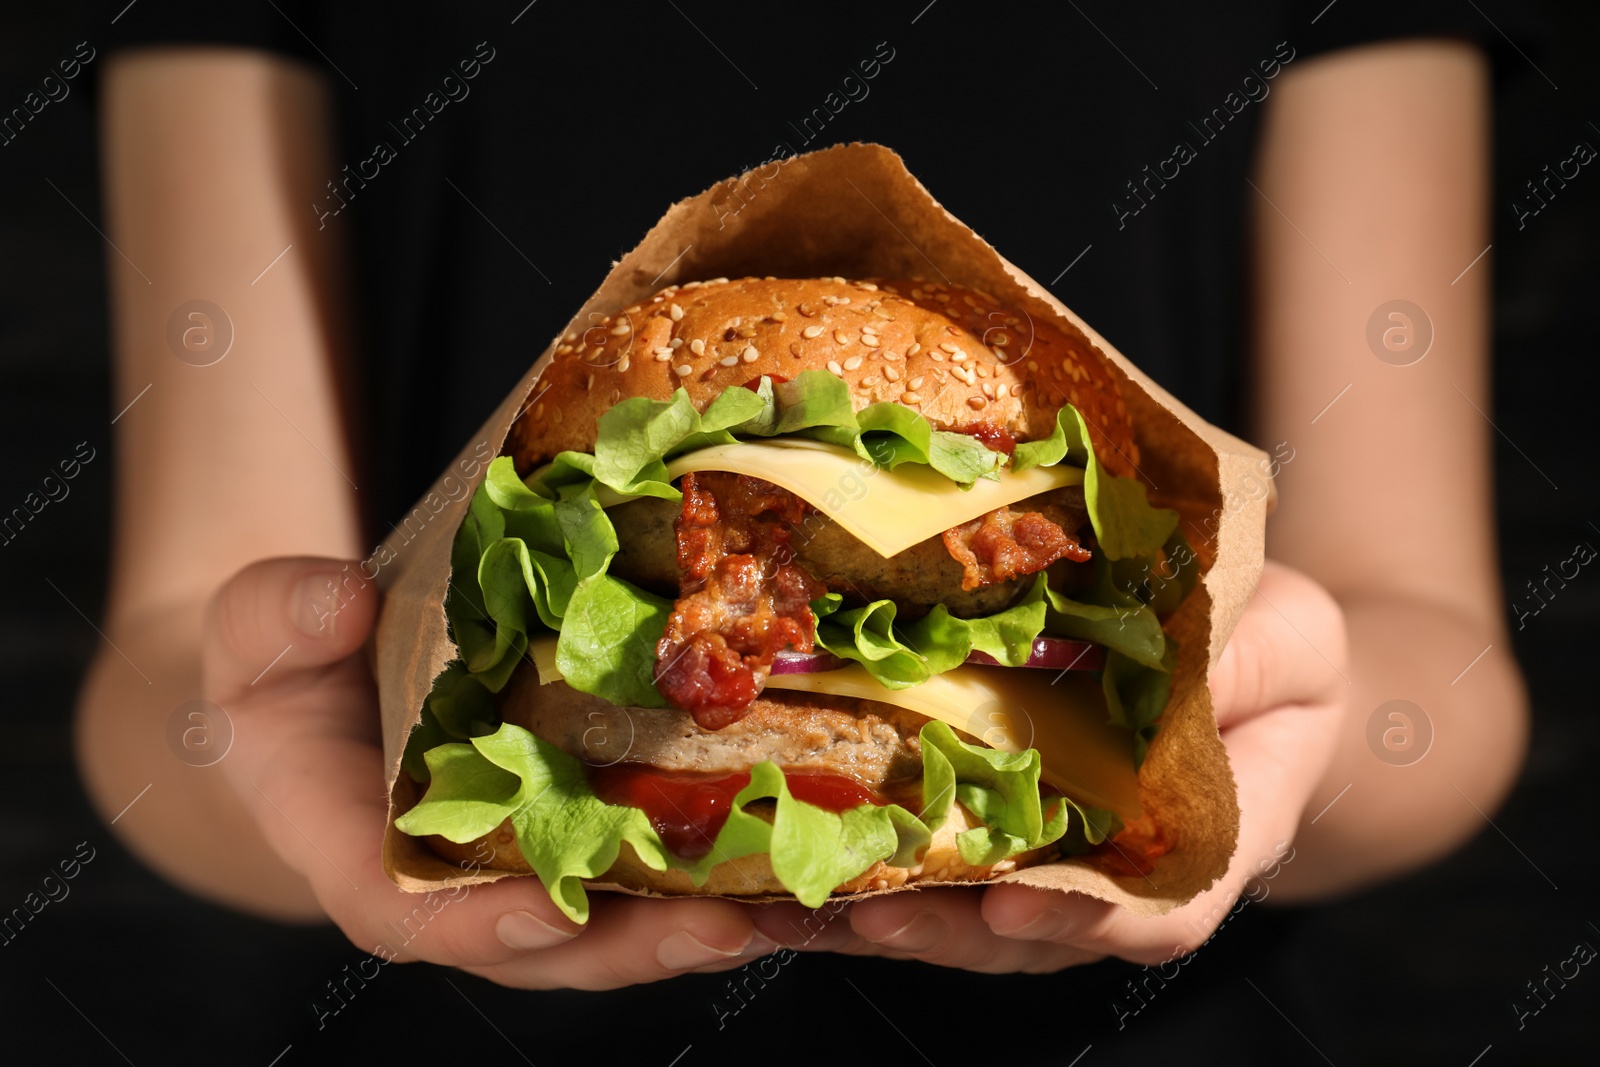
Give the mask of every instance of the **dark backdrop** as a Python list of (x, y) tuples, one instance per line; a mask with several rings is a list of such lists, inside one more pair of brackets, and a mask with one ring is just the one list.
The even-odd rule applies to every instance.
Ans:
[[(1600, 580), (1586, 571), (1514, 636), (1534, 696), (1534, 735), (1525, 775), (1509, 803), (1468, 847), (1429, 871), (1315, 910), (1250, 906), (1122, 1031), (1110, 1006), (1139, 968), (1113, 962), (1050, 978), (958, 976), (913, 964), (806, 957), (791, 964), (720, 1030), (713, 1006), (725, 980), (711, 975), (610, 994), (521, 994), (425, 965), (390, 968), (319, 1029), (310, 1003), (363, 955), (332, 929), (286, 929), (240, 917), (181, 895), (132, 861), (88, 808), (71, 759), (69, 723), (78, 678), (100, 640), (94, 628), (104, 591), (111, 463), (103, 274), (109, 250), (100, 236), (91, 103), (82, 90), (50, 107), (0, 154), (0, 508), (17, 503), (81, 440), (97, 451), (64, 499), (49, 506), (0, 556), (0, 914), (10, 912), (85, 841), (96, 855), (61, 899), (0, 947), (0, 986), (14, 1052), (32, 1045), (77, 1062), (331, 1062), (340, 1057), (483, 1054), (542, 1063), (584, 1055), (691, 1064), (739, 1057), (896, 1058), (942, 1062), (996, 1053), (1030, 1062), (1113, 1063), (1166, 1054), (1254, 1062), (1520, 1063), (1589, 1048), (1600, 980), (1584, 969), (1520, 1027), (1512, 1004), (1583, 941), (1600, 946), (1587, 848), (1593, 847), (1594, 790), (1584, 771), (1600, 751), (1588, 646), (1600, 609)], [(1554, 33), (1536, 61), (1502, 63), (1497, 81), (1494, 221), (1498, 523), (1507, 596), (1570, 555), (1576, 541), (1600, 542), (1596, 463), (1582, 430), (1593, 426), (1598, 179), (1586, 170), (1520, 230), (1510, 202), (1523, 182), (1569, 155), (1576, 139), (1600, 145), (1594, 55), (1600, 18), (1549, 4)], [(662, 161), (683, 171), (657, 196), (627, 199), (605, 165), (540, 175), (572, 215), (611, 216), (614, 247), (580, 247), (558, 289), (529, 308), (531, 336), (550, 334), (667, 202), (765, 156), (762, 138), (731, 144), (725, 158)], [(901, 150), (953, 210), (1039, 278), (1064, 266), (1060, 240), (1035, 233), (1025, 206), (990, 194), (969, 166), (937, 162), (950, 133), (904, 109), (840, 117), (837, 139), (877, 139)], [(10, 10), (0, 37), (0, 108), (19, 101), (83, 34), (79, 13), (57, 4)], [(820, 40), (814, 78), (793, 99), (795, 113), (878, 35), (869, 27), (845, 41)], [(946, 9), (895, 32), (934, 48), (964, 13)], [(1070, 279), (1055, 291), (1098, 325), (1091, 282)], [(664, 49), (703, 47), (684, 22), (660, 24)], [(1479, 0), (1482, 17), (1506, 25), (1516, 13), (1508, 0)], [(1004, 76), (1004, 64), (965, 64), (951, 77)], [(872, 994), (873, 1010), (843, 983), (847, 977)], [(903, 26), (921, 1), (891, 16)]]

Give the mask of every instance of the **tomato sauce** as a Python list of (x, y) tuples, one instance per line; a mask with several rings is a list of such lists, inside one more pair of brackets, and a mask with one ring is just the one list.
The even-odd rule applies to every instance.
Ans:
[(1153, 821), (1146, 817), (1128, 825), (1119, 833), (1093, 850), (1100, 868), (1114, 875), (1129, 877), (1139, 876), (1146, 877), (1153, 872), (1156, 860), (1171, 851), (1173, 843)]
[(1017, 442), (1016, 438), (1009, 430), (992, 422), (980, 421), (953, 428), (952, 432), (974, 437), (992, 451), (1001, 452), (1008, 456), (1013, 455)]
[[(642, 809), (669, 851), (682, 859), (695, 860), (707, 855), (732, 810), (734, 797), (751, 782), (749, 771), (724, 776), (670, 771), (644, 764), (620, 763), (608, 766), (588, 768), (589, 781), (597, 796), (604, 802)], [(798, 800), (838, 813), (867, 804), (883, 805), (889, 801), (852, 779), (843, 776), (804, 771), (789, 771), (784, 774), (790, 793)]]

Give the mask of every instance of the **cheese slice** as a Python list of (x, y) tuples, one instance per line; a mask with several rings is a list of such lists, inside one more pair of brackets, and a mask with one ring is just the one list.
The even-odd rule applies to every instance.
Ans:
[[(1044, 780), (1079, 802), (1110, 809), (1129, 820), (1141, 814), (1130, 732), (1110, 724), (1098, 677), (1088, 672), (963, 665), (915, 686), (899, 690), (886, 688), (861, 666), (853, 664), (833, 671), (769, 676), (766, 688), (863, 698), (898, 706), (944, 722), (965, 735), (1000, 751), (1015, 752), (1032, 748), (1040, 751)], [(528, 649), (543, 685), (563, 678), (556, 664), (556, 638), (532, 640)]]
[[(993, 510), (1043, 492), (1083, 483), (1084, 470), (1060, 465), (1032, 468), (1021, 473), (1001, 470), (998, 480), (980, 479), (968, 490), (924, 464), (905, 464), (892, 471), (882, 469), (845, 448), (803, 438), (778, 438), (707, 447), (675, 458), (666, 465), (672, 480), (692, 471), (722, 471), (758, 477), (795, 493), (879, 554), (888, 558), (918, 543)], [(627, 499), (602, 488), (600, 504), (607, 507)]]

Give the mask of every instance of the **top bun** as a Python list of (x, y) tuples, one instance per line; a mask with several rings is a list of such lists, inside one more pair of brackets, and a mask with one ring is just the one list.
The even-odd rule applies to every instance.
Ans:
[(857, 410), (883, 400), (920, 411), (937, 429), (964, 430), (978, 423), (1007, 430), (1020, 442), (1050, 436), (1058, 408), (1070, 401), (1088, 420), (1099, 460), (1115, 474), (1131, 475), (1140, 458), (1121, 388), (1104, 363), (1054, 326), (1004, 306), (984, 292), (927, 281), (850, 281), (835, 279), (722, 278), (670, 286), (655, 296), (562, 337), (511, 432), (506, 447), (524, 474), (565, 450), (591, 452), (595, 442), (598, 416), (622, 399), (637, 395), (665, 401), (681, 386), (700, 411), (724, 391), (768, 374), (791, 380), (804, 370), (828, 370), (848, 383)]

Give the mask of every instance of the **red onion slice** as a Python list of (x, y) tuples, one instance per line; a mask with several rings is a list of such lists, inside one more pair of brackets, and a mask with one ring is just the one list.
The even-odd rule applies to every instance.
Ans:
[(801, 653), (791, 650), (784, 650), (775, 654), (770, 673), (776, 675), (817, 673), (835, 670), (847, 665), (845, 661), (826, 651), (819, 651), (812, 653)]
[[(1102, 647), (1091, 643), (1077, 640), (1042, 636), (1035, 639), (1029, 659), (1023, 667), (1059, 670), (1098, 670), (1104, 667), (1104, 651)], [(974, 650), (965, 661), (971, 664), (999, 665), (997, 660), (985, 653)]]

